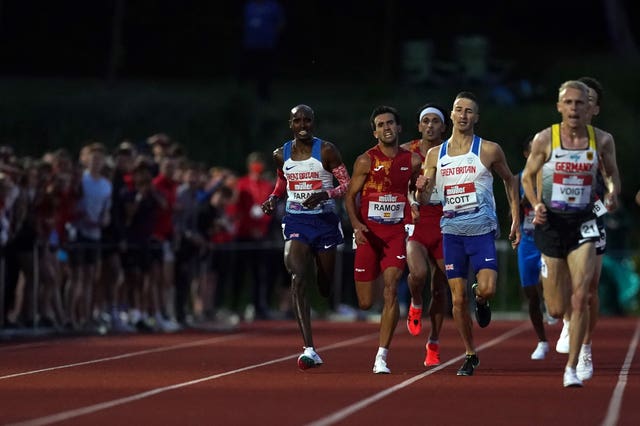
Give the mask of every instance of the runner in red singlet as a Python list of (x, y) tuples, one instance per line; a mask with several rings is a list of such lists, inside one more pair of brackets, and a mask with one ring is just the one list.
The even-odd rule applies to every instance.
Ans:
[[(425, 346), (426, 351), (424, 366), (435, 366), (440, 364), (439, 336), (445, 314), (448, 309), (448, 287), (444, 269), (442, 238), (440, 223), (442, 212), (441, 199), (436, 191), (432, 195), (429, 203), (419, 207), (419, 217), (414, 218), (414, 223), (408, 225), (407, 262), (409, 270), (408, 281), (411, 298), (407, 319), (407, 328), (412, 335), (416, 336), (421, 332), (422, 320), (423, 292), (427, 276), (427, 264), (430, 271), (430, 292), (431, 296), (428, 309), (431, 325), (428, 341)], [(439, 105), (427, 103), (418, 110), (418, 130), (422, 137), (400, 145), (405, 149), (419, 154), (423, 162), (429, 149), (441, 144), (448, 129), (448, 111)]]
[[(375, 108), (371, 116), (373, 134), (378, 144), (356, 158), (350, 184), (344, 201), (354, 232), (354, 241), (356, 245), (354, 264), (354, 276), (360, 309), (368, 309), (372, 306), (374, 298), (374, 281), (381, 273), (384, 283), (384, 304), (381, 317), (379, 346), (372, 371), (377, 374), (390, 374), (386, 361), (388, 351), (399, 316), (399, 307), (397, 295), (397, 287), (406, 264), (405, 224), (411, 220), (411, 201), (408, 197), (408, 190), (415, 188), (415, 181), (420, 172), (421, 161), (420, 156), (399, 147), (400, 120), (397, 112), (393, 107), (380, 106)], [(356, 204), (360, 195), (360, 206)]]

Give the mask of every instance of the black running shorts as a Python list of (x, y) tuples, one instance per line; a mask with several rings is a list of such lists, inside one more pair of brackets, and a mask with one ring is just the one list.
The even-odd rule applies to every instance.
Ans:
[(546, 256), (556, 258), (565, 258), (569, 253), (585, 243), (598, 241), (600, 237), (595, 221), (595, 217), (592, 213), (577, 215), (561, 215), (547, 210), (547, 222), (541, 225), (536, 225), (534, 235), (534, 241), (540, 252)]

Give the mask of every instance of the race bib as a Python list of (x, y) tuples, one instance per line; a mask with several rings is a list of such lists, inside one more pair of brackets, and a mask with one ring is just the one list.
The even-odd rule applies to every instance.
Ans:
[(528, 235), (532, 235), (535, 229), (535, 224), (534, 226), (533, 221), (535, 217), (535, 210), (531, 209), (526, 209), (523, 224), (523, 229), (524, 233)]
[(444, 202), (443, 211), (449, 214), (456, 214), (474, 210), (478, 208), (477, 194), (474, 182), (469, 182), (467, 183), (452, 185), (448, 185), (444, 187)]
[(415, 225), (413, 224), (405, 224), (405, 232), (406, 232), (408, 237), (411, 237), (413, 234), (415, 229)]
[(607, 213), (607, 210), (603, 202), (599, 199), (594, 203), (593, 209), (593, 213), (598, 217), (600, 217)]
[(581, 236), (584, 238), (589, 238), (600, 237), (600, 233), (597, 226), (595, 218), (581, 224), (580, 228)]
[(443, 204), (442, 203), (442, 197), (436, 186), (434, 186), (432, 190), (428, 204), (433, 205)]
[(571, 210), (576, 211), (585, 209), (589, 203), (591, 199), (592, 179), (592, 175), (572, 175), (560, 173), (554, 173), (553, 180), (551, 202), (551, 207), (556, 209), (565, 210)]
[(388, 224), (396, 224), (401, 222), (404, 218), (404, 211), (406, 203), (405, 201), (400, 201), (397, 196), (389, 195), (384, 195), (375, 200), (370, 200), (368, 208), (368, 218), (374, 222)]

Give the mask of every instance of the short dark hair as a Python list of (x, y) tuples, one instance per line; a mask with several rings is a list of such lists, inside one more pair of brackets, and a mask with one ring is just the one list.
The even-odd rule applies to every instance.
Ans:
[(597, 100), (596, 105), (600, 106), (602, 102), (603, 96), (603, 87), (600, 82), (596, 79), (588, 76), (579, 77), (578, 81), (582, 82), (595, 91), (597, 95)]
[(479, 105), (478, 100), (475, 94), (469, 91), (460, 91), (456, 96), (454, 100), (454, 104), (456, 99), (466, 99), (470, 100), (475, 103), (476, 108), (476, 112), (479, 112)]
[(456, 95), (455, 99), (459, 99), (462, 98), (471, 100), (477, 104), (479, 103), (475, 94), (469, 91), (461, 91)]
[(372, 130), (376, 129), (375, 121), (375, 117), (376, 117), (382, 114), (389, 113), (393, 114), (397, 125), (401, 125), (401, 122), (399, 114), (396, 109), (390, 106), (384, 105), (379, 106), (375, 107), (370, 117), (370, 122)]

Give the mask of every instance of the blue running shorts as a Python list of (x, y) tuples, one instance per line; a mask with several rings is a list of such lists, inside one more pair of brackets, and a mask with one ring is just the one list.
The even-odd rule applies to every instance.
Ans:
[(445, 272), (448, 279), (457, 278), (467, 278), (470, 262), (475, 274), (482, 269), (492, 269), (497, 271), (497, 253), (495, 245), (495, 233), (491, 232), (486, 234), (474, 236), (467, 236), (448, 234), (443, 234)]
[(309, 245), (314, 251), (320, 251), (334, 249), (344, 241), (343, 234), (339, 217), (334, 213), (323, 213), (319, 214), (288, 214), (283, 217), (282, 224), (283, 234), (285, 241), (292, 240), (297, 240)]
[(533, 286), (538, 285), (541, 266), (541, 254), (535, 244), (533, 238), (523, 234), (522, 238), (518, 247), (518, 264), (521, 286), (524, 287)]

